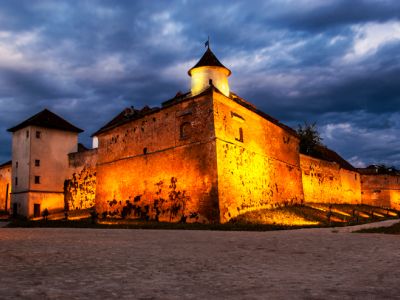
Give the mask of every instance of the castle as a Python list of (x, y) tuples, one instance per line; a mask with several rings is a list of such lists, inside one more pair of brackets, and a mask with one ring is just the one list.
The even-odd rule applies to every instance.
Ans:
[(257, 108), (230, 90), (228, 79), (232, 72), (222, 64), (208, 47), (201, 60), (187, 72), (191, 78), (191, 92), (178, 94), (158, 107), (141, 109), (127, 108), (99, 130), (93, 134), (95, 149), (87, 149), (78, 143), (78, 134), (83, 131), (50, 111), (45, 110), (8, 130), (12, 133), (12, 161), (0, 166), (0, 210), (30, 217), (39, 217), (44, 209), (51, 211), (74, 210), (93, 207), (104, 216), (143, 216), (149, 219), (164, 221), (213, 222), (226, 222), (245, 212), (282, 205), (310, 202), (366, 204), (400, 209), (400, 177), (397, 173), (379, 174), (373, 169), (357, 170), (332, 150), (320, 146), (318, 157), (301, 154), (299, 150), (299, 137), (295, 131)]

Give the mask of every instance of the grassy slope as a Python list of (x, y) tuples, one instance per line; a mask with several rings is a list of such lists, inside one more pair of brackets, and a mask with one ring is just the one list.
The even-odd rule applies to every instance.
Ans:
[[(119, 219), (105, 220), (100, 220), (100, 222), (93, 224), (90, 218), (85, 218), (65, 221), (65, 220), (14, 220), (7, 226), (12, 227), (54, 227), (91, 228), (120, 228), (143, 229), (173, 229), (196, 230), (225, 230), (260, 231), (304, 228), (313, 227), (340, 226), (360, 224), (390, 219), (397, 218), (397, 212), (393, 210), (389, 210), (365, 205), (353, 205), (341, 204), (333, 205), (329, 208), (329, 204), (308, 204), (283, 207), (272, 209), (265, 209), (246, 213), (232, 220), (226, 224), (200, 224), (196, 223), (192, 224), (154, 222), (148, 222), (136, 220), (123, 220)], [(328, 215), (329, 209), (331, 217), (329, 222)], [(88, 216), (87, 211), (81, 217)]]
[(389, 219), (398, 218), (398, 214), (396, 210), (391, 210), (365, 205), (333, 204), (329, 208), (329, 204), (309, 203), (305, 205), (301, 205), (290, 206), (272, 209), (267, 209), (249, 212), (238, 216), (234, 221), (239, 223), (250, 224), (258, 223), (263, 224), (300, 225), (339, 226), (360, 224), (379, 221)]

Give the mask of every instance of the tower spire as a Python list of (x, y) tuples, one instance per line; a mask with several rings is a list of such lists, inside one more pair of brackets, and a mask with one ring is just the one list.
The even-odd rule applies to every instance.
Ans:
[(211, 84), (219, 90), (223, 94), (228, 97), (230, 96), (228, 78), (232, 72), (222, 64), (213, 53), (210, 48), (210, 40), (208, 36), (208, 39), (205, 43), (205, 47), (208, 47), (204, 54), (194, 67), (193, 67), (188, 71), (188, 75), (192, 77), (191, 82), (191, 91), (192, 95), (196, 95), (208, 88)]
[(205, 48), (206, 46), (209, 50), (210, 48), (210, 38), (208, 35), (208, 38), (206, 42), (205, 43)]

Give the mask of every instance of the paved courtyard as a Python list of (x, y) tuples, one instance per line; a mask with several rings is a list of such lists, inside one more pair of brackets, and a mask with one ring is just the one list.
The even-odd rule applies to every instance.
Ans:
[(347, 229), (336, 230), (328, 229), (307, 229), (290, 231), (258, 232), (180, 231), (139, 230), (67, 229), (16, 229), (0, 228), (0, 299), (7, 299), (400, 299), (400, 236), (349, 233)]

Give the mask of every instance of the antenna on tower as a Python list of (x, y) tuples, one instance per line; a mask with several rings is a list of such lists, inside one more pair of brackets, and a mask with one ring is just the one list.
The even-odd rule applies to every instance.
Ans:
[(208, 38), (206, 42), (205, 43), (205, 48), (206, 46), (209, 50), (210, 48), (210, 38), (208, 35)]

